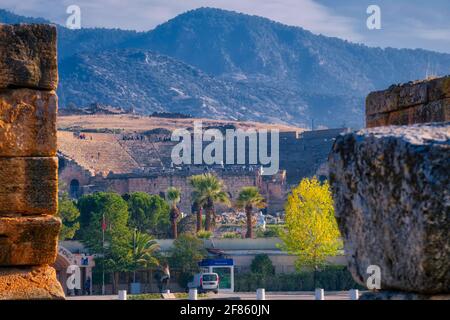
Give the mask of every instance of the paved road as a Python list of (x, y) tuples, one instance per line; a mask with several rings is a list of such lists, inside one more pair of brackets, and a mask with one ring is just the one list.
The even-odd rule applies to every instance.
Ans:
[[(286, 292), (282, 293), (278, 292), (266, 292), (266, 300), (314, 300), (314, 292)], [(241, 292), (237, 293), (228, 293), (210, 294), (208, 298), (203, 299), (230, 299), (237, 298), (241, 300), (254, 300), (256, 297), (256, 293), (244, 293)], [(348, 291), (342, 291), (338, 292), (325, 292), (325, 300), (350, 300), (349, 293)], [(104, 296), (85, 296), (67, 297), (68, 300), (117, 300), (117, 296), (108, 295)]]
[[(315, 298), (314, 292), (288, 292), (282, 293), (266, 292), (266, 300), (314, 300)], [(252, 300), (256, 299), (256, 293), (219, 293), (221, 294), (211, 296), (214, 298), (227, 298), (238, 297), (242, 300)], [(346, 290), (342, 292), (325, 292), (325, 300), (350, 300), (349, 294)]]

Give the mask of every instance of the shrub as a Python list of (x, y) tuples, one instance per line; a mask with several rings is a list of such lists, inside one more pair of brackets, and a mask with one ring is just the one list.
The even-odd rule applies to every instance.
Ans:
[(185, 287), (190, 277), (194, 274), (199, 271), (198, 262), (205, 258), (207, 254), (205, 248), (204, 250), (202, 241), (198, 239), (194, 236), (189, 234), (182, 234), (175, 240), (172, 249), (170, 250), (169, 263), (173, 268), (180, 270), (181, 274), (177, 279), (177, 280), (181, 287)]
[[(278, 274), (268, 277), (258, 273), (252, 273), (236, 274), (235, 279), (235, 290), (238, 292), (245, 292), (254, 291), (258, 288), (264, 288), (268, 291), (315, 291), (314, 280), (314, 271), (307, 271), (290, 274)], [(340, 266), (328, 266), (317, 272), (316, 286), (324, 289), (328, 291), (338, 291), (354, 289), (365, 289), (355, 282), (346, 267)]]
[(200, 239), (210, 239), (212, 236), (212, 232), (210, 231), (201, 230), (197, 233), (197, 237)]
[(285, 228), (281, 225), (267, 225), (265, 231), (261, 230), (262, 229), (257, 229), (256, 234), (257, 238), (270, 238), (279, 237), (280, 231), (284, 229)]
[(236, 232), (226, 232), (222, 234), (222, 238), (227, 239), (237, 239), (235, 238), (241, 239), (242, 237), (242, 235), (240, 233)]
[(251, 264), (251, 269), (252, 273), (254, 273), (259, 274), (263, 276), (272, 275), (275, 273), (275, 269), (270, 259), (267, 254), (259, 254), (257, 255), (256, 255)]

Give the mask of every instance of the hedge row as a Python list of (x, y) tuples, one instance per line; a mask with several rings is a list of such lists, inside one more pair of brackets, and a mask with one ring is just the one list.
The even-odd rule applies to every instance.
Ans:
[(317, 288), (322, 288), (328, 291), (338, 291), (354, 289), (364, 289), (355, 282), (347, 268), (340, 266), (331, 266), (316, 273), (316, 284), (314, 284), (314, 272), (312, 271), (289, 274), (279, 274), (267, 276), (260, 274), (253, 273), (235, 274), (235, 291), (242, 292), (249, 292), (254, 291), (258, 288), (264, 288), (268, 291), (313, 291)]

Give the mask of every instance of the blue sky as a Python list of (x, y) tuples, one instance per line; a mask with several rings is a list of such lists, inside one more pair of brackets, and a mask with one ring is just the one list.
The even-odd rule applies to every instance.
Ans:
[[(289, 25), (300, 26), (313, 32), (367, 44), (371, 46), (417, 48), (421, 48), (450, 53), (450, 0), (431, 0), (427, 1), (413, 0), (124, 0), (0, 0), (0, 8), (7, 9), (17, 14), (46, 18), (57, 23), (64, 24), (67, 17), (66, 8), (73, 3), (81, 7), (82, 27), (101, 27), (143, 30), (149, 30), (182, 12), (204, 6), (214, 7), (263, 16)], [(366, 9), (371, 3), (381, 7), (382, 30), (368, 30), (366, 26)]]

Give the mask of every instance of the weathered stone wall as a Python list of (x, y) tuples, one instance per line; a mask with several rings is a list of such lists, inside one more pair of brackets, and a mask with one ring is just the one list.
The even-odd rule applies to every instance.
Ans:
[(47, 25), (0, 25), (0, 208), (0, 299), (44, 299), (63, 298), (64, 294), (56, 278), (55, 271), (48, 265), (53, 263), (56, 257), (57, 241), (61, 223), (55, 216), (57, 212), (57, 191), (56, 124), (57, 98), (55, 91), (57, 84), (56, 27)]
[[(335, 212), (344, 242), (344, 248), (349, 268), (355, 280), (364, 286), (369, 276), (367, 268), (372, 265), (380, 267), (381, 291), (363, 295), (362, 299), (450, 299), (450, 131), (449, 112), (450, 76), (440, 79), (411, 83), (401, 86), (395, 86), (386, 91), (371, 93), (367, 99), (367, 126), (371, 128), (339, 136), (329, 156), (329, 176), (335, 204)], [(410, 126), (392, 126), (401, 124)]]
[[(58, 151), (62, 157), (73, 160), (87, 171), (105, 176), (112, 172), (116, 174), (131, 173), (148, 169), (164, 171), (164, 168), (171, 168), (171, 151), (177, 143), (170, 141), (170, 133), (163, 139), (158, 135), (154, 136), (142, 133), (128, 136), (124, 134), (85, 133), (86, 139), (80, 139), (77, 133), (65, 131), (58, 131)], [(304, 132), (298, 136), (296, 132), (280, 132), (279, 167), (280, 171), (286, 171), (286, 182), (289, 187), (296, 185), (305, 177), (310, 177), (316, 174), (322, 175), (327, 172), (321, 168), (326, 168), (327, 157), (336, 136), (347, 129), (329, 129)], [(268, 150), (271, 150), (270, 139), (268, 139)], [(237, 153), (237, 144), (235, 144), (235, 161)], [(248, 155), (248, 142), (245, 151)], [(226, 145), (223, 152), (227, 154)], [(205, 142), (204, 146), (210, 143)]]
[(297, 137), (292, 135), (284, 134), (280, 134), (280, 168), (286, 170), (287, 174), (287, 182), (289, 186), (297, 186), (301, 180), (306, 177), (311, 177), (316, 174), (321, 167), (327, 162), (327, 157), (331, 149), (335, 139), (339, 134), (347, 130), (343, 128), (333, 129), (309, 131), (304, 132)]
[(377, 264), (381, 269), (381, 289), (386, 290), (395, 290), (416, 292), (425, 294), (450, 293), (450, 170), (450, 123), (445, 124), (419, 125), (408, 127), (383, 127), (365, 130), (339, 137), (330, 156), (330, 182), (334, 192), (336, 214), (344, 241), (350, 269), (357, 281), (364, 284), (368, 276), (366, 272), (368, 266)]
[[(100, 191), (112, 191), (123, 194), (139, 191), (164, 196), (167, 188), (173, 186), (181, 189), (182, 192), (181, 201), (179, 205), (181, 210), (186, 213), (191, 213), (192, 200), (191, 196), (193, 190), (189, 182), (189, 176), (199, 173), (190, 173), (185, 171), (175, 172), (170, 171), (148, 174), (111, 174), (105, 177), (101, 175), (90, 175), (88, 171), (83, 168), (73, 161), (68, 160), (61, 156), (60, 161), (62, 167), (59, 172), (60, 185), (63, 190), (68, 192), (72, 197), (76, 198), (82, 195)], [(278, 212), (283, 210), (284, 202), (287, 191), (284, 171), (270, 178), (263, 178), (258, 171), (251, 171), (247, 169), (225, 171), (218, 169), (213, 172), (223, 181), (232, 201), (236, 199), (242, 187), (251, 186), (255, 186), (259, 187), (262, 193), (266, 197), (268, 204), (268, 212), (273, 213)], [(74, 180), (78, 186), (78, 190), (73, 190), (70, 186), (74, 184)], [(227, 208), (217, 205), (219, 210)]]
[(424, 123), (450, 121), (450, 76), (427, 81), (422, 81), (412, 82), (405, 84), (392, 86), (387, 90), (370, 93), (366, 100), (366, 124), (368, 128), (391, 125), (408, 125), (420, 123)]

